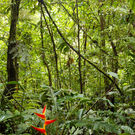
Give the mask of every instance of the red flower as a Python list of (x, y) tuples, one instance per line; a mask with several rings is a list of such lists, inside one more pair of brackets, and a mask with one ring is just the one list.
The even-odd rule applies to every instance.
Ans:
[(50, 124), (56, 121), (57, 120), (46, 120), (45, 122), (45, 126)]
[(45, 119), (45, 115), (37, 113), (35, 113), (37, 116), (43, 119)]
[(33, 126), (31, 127), (38, 131), (46, 135), (47, 135), (46, 132), (45, 128), (38, 128)]
[(46, 120), (45, 113), (46, 109), (46, 106), (44, 106), (44, 108), (42, 112), (42, 114), (36, 113), (35, 114), (42, 119), (44, 119), (45, 121), (43, 128), (38, 128), (33, 126), (31, 127), (38, 131), (46, 135), (48, 135), (46, 133), (45, 126), (50, 124), (56, 121), (57, 120)]
[(35, 114), (39, 117), (43, 119), (45, 119), (45, 115), (46, 107), (45, 105), (44, 108), (42, 112), (42, 114), (36, 113)]

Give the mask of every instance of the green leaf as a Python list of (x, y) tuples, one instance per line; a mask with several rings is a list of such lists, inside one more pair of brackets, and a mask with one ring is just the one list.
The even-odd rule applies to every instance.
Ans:
[(114, 107), (114, 106), (108, 98), (107, 100), (105, 97), (101, 99), (108, 102), (110, 106)]
[(5, 83), (7, 84), (19, 84), (19, 82), (15, 81), (11, 81), (9, 82)]
[(3, 115), (0, 117), (0, 122), (1, 122), (6, 119), (4, 118), (7, 116)]
[(79, 112), (79, 117), (78, 115), (79, 119), (79, 121), (82, 117), (83, 111), (83, 109), (80, 109)]
[(15, 110), (15, 115), (20, 115), (20, 112), (17, 110)]
[(106, 74), (108, 74), (115, 78), (119, 79), (117, 74), (113, 72), (109, 72)]
[(116, 133), (119, 134), (120, 132), (120, 131), (117, 126), (118, 125), (108, 123), (103, 121), (98, 121), (100, 122), (95, 122), (94, 125), (93, 130), (100, 131), (100, 130), (103, 131), (112, 133)]
[(5, 84), (2, 83), (0, 83), (0, 87), (1, 87)]
[(53, 94), (56, 96), (60, 94), (61, 94), (62, 90), (60, 90), (55, 93)]
[(59, 48), (61, 52), (65, 53), (69, 51), (69, 48), (65, 42), (64, 41), (59, 45), (58, 50)]
[(18, 126), (17, 133), (19, 134), (25, 132), (27, 129), (28, 128), (30, 127), (30, 123), (29, 125), (26, 123), (20, 123)]
[(121, 135), (132, 135), (128, 133), (121, 133), (123, 134), (118, 134)]
[(127, 92), (134, 91), (135, 91), (135, 88), (131, 88), (127, 90)]
[(135, 11), (135, 0), (128, 0), (130, 4), (131, 9)]
[(44, 84), (40, 85), (42, 88), (50, 88), (50, 87)]
[(0, 122), (2, 122), (8, 119), (10, 119), (15, 117), (20, 114), (13, 114), (12, 112), (8, 111), (7, 112), (1, 115), (0, 118)]
[(127, 90), (130, 86), (131, 85), (127, 85), (123, 87), (123, 90)]
[(126, 133), (134, 134), (133, 128), (132, 130), (129, 126), (121, 126), (121, 129), (124, 130), (125, 134)]
[(76, 121), (76, 124), (74, 124), (78, 127), (83, 127), (88, 125), (91, 124), (89, 120), (80, 120)]
[(111, 91), (106, 94), (108, 95), (116, 95), (120, 94), (116, 91)]

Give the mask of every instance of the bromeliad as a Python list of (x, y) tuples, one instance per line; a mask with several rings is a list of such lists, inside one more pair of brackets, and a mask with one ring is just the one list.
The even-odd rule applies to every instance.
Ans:
[(42, 114), (36, 113), (35, 114), (42, 119), (44, 119), (45, 121), (43, 127), (44, 128), (38, 128), (33, 126), (31, 127), (38, 131), (44, 134), (45, 135), (47, 135), (45, 128), (45, 126), (50, 124), (56, 121), (57, 120), (46, 120), (45, 111), (46, 111), (46, 106), (44, 106), (44, 108), (42, 112)]

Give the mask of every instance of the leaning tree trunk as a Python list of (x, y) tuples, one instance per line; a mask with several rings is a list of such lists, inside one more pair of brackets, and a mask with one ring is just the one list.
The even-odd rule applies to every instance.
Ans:
[(15, 57), (15, 55), (17, 52), (17, 44), (16, 35), (16, 31), (17, 27), (16, 29), (19, 13), (19, 9), (20, 1), (22, 0), (12, 0), (11, 3), (11, 18), (10, 29), (8, 42), (7, 59), (7, 70), (8, 78), (7, 82), (8, 82), (6, 86), (6, 89), (4, 90), (3, 97), (8, 96), (8, 99), (12, 99), (12, 96), (16, 89), (17, 85), (17, 83), (13, 83), (12, 81), (17, 82), (18, 80), (18, 72), (17, 57)]

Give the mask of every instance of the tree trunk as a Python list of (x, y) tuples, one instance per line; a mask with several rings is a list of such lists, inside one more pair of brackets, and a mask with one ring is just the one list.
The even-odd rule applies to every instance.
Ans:
[[(100, 22), (101, 36), (101, 47), (104, 48), (105, 48), (105, 35), (104, 31), (105, 27), (105, 19), (101, 9), (99, 9)], [(105, 54), (103, 53), (102, 52), (102, 56), (101, 56), (103, 64), (103, 71), (106, 72), (107, 72), (107, 68), (106, 65), (107, 67), (106, 63), (107, 65), (106, 60), (107, 62)], [(104, 77), (105, 91), (106, 93), (109, 89), (108, 87), (109, 85), (109, 81), (107, 77)], [(99, 0), (99, 2), (102, 2), (102, 0)]]
[[(81, 57), (79, 54), (78, 60), (79, 59), (78, 64), (79, 76), (80, 88), (80, 92), (82, 95), (83, 91), (83, 87), (82, 78), (81, 65)], [(79, 21), (78, 8), (78, 0), (76, 0), (77, 16), (77, 20), (78, 24), (77, 22), (78, 26), (77, 24), (78, 28), (77, 38), (78, 42), (78, 51), (80, 54), (80, 32)]]
[(49, 33), (51, 34), (50, 37), (51, 35), (52, 45), (53, 43), (53, 48), (55, 59), (55, 65), (56, 69), (57, 83), (57, 88), (61, 88), (61, 83), (59, 75), (58, 61), (58, 56), (56, 50), (56, 45), (54, 41), (53, 34), (53, 32)]
[(42, 10), (41, 8), (42, 12), (45, 22), (46, 25), (51, 39), (53, 45), (53, 49), (55, 60), (56, 73), (57, 79), (57, 88), (61, 88), (61, 84), (59, 75), (58, 62), (58, 56), (56, 50), (56, 45), (54, 39), (53, 32), (49, 26), (47, 21), (45, 17), (45, 15), (43, 11), (43, 8)]
[[(43, 63), (46, 67), (48, 72), (49, 86), (52, 86), (52, 81), (51, 72), (48, 64), (45, 56), (44, 49), (43, 35), (43, 29), (42, 16), (42, 11), (41, 13), (41, 21), (40, 28), (41, 38), (42, 50), (42, 54), (41, 52), (42, 56)], [(41, 8), (41, 10), (42, 10), (42, 9)]]
[[(18, 70), (17, 57), (15, 57), (15, 55), (17, 52), (17, 43), (16, 36), (17, 24), (19, 13), (19, 9), (20, 1), (22, 0), (12, 0), (11, 3), (11, 20), (10, 29), (8, 42), (7, 59), (7, 68), (8, 78), (8, 84), (6, 85), (6, 89), (4, 90), (3, 97), (6, 96), (8, 96), (8, 99), (12, 99), (12, 96), (16, 89), (17, 85), (17, 83), (14, 83), (18, 81)], [(10, 83), (9, 82), (11, 82), (12, 81), (16, 81), (13, 83), (14, 82)]]
[[(87, 40), (87, 34), (86, 36), (87, 30), (86, 28), (86, 34), (85, 32), (84, 35), (84, 56), (86, 54)], [(83, 75), (83, 89), (85, 94), (85, 88), (86, 82), (85, 84), (86, 80), (86, 70), (84, 70)], [(86, 61), (84, 59), (84, 69), (86, 66)]]
[[(106, 45), (105, 44), (105, 35), (104, 31), (105, 27), (106, 24), (104, 23), (106, 23), (105, 20), (104, 16), (101, 9), (99, 9), (100, 17), (100, 21), (101, 35), (101, 47), (104, 49)], [(111, 89), (112, 91), (112, 84), (110, 84), (110, 82), (107, 77), (104, 76), (104, 81), (105, 89), (105, 93), (108, 93)], [(101, 57), (102, 57), (103, 65), (103, 71), (106, 72), (107, 72), (107, 60), (105, 54), (103, 53)], [(107, 95), (106, 98), (109, 99), (113, 104), (114, 102), (114, 97), (111, 97)], [(109, 107), (113, 112), (114, 108), (109, 106)], [(102, 2), (102, 0), (99, 0), (99, 2)]]

